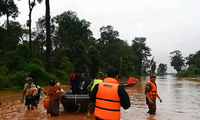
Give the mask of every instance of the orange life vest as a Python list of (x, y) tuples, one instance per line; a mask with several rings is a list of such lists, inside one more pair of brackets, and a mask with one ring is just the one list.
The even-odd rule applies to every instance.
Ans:
[(99, 83), (98, 90), (96, 95), (96, 99), (94, 115), (95, 116), (101, 119), (110, 120), (119, 120), (120, 118), (120, 109), (121, 105), (120, 100), (118, 93), (118, 88), (119, 84), (115, 79), (111, 78), (107, 78), (103, 80), (105, 81), (101, 83)]
[(147, 82), (150, 83), (152, 87), (151, 91), (149, 92), (148, 93), (151, 99), (152, 98), (157, 98), (158, 97), (157, 92), (157, 88), (155, 84), (153, 82), (149, 81)]

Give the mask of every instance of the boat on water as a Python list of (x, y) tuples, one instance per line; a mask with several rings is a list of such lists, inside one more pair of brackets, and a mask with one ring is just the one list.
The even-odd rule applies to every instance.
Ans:
[[(66, 110), (68, 111), (83, 112), (87, 111), (88, 105), (90, 101), (89, 94), (72, 94), (72, 91), (70, 90), (66, 92), (65, 95), (61, 100), (61, 102), (63, 106), (65, 109)], [(135, 79), (131, 78), (128, 82), (124, 82), (120, 83), (120, 86), (127, 87), (133, 86), (137, 83), (134, 81), (138, 80), (134, 78)]]
[(128, 87), (133, 86), (137, 83), (134, 81), (137, 81), (137, 79), (130, 76), (128, 80), (128, 82), (121, 82), (120, 85), (124, 87)]
[(61, 100), (61, 102), (63, 106), (66, 109), (64, 110), (78, 112), (83, 112), (87, 111), (88, 105), (90, 101), (89, 94), (72, 94), (72, 91), (70, 90), (66, 92), (64, 97)]
[(130, 83), (132, 84), (127, 84), (127, 82), (124, 82), (120, 83), (120, 86), (125, 87), (130, 87), (135, 85), (136, 83), (137, 82)]

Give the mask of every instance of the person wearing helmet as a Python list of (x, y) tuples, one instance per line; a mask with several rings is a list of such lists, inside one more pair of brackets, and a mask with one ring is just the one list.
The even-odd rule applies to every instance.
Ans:
[(26, 80), (27, 82), (24, 86), (23, 95), (22, 99), (22, 103), (24, 103), (24, 97), (26, 94), (25, 101), (25, 105), (26, 105), (28, 110), (34, 110), (34, 106), (36, 106), (35, 96), (34, 98), (33, 94), (36, 92), (37, 92), (36, 86), (34, 85), (31, 77), (27, 77)]

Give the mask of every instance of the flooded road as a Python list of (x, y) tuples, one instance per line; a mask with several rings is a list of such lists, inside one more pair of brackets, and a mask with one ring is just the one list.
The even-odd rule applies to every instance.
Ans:
[(146, 104), (144, 92), (145, 83), (149, 80), (149, 77), (143, 78), (139, 81), (137, 81), (137, 84), (132, 88), (126, 88), (129, 94), (131, 102), (132, 105), (130, 109), (127, 110), (122, 112), (122, 119), (125, 120), (131, 120), (135, 119), (140, 120), (200, 120), (200, 80), (186, 80), (185, 78), (181, 78), (173, 77), (169, 75), (165, 76), (158, 76), (156, 80), (159, 95), (163, 101), (162, 103), (159, 103), (159, 100), (157, 98), (157, 108), (156, 115), (151, 115), (147, 114), (148, 108)]
[[(156, 81), (158, 89), (158, 93), (164, 103), (160, 103), (157, 99), (157, 110), (156, 115), (151, 115), (147, 114), (148, 108), (145, 101), (144, 89), (146, 81), (148, 81), (150, 77), (145, 77), (140, 80), (138, 80), (136, 85), (132, 87), (127, 87), (126, 89), (130, 97), (131, 104), (132, 104), (130, 109), (126, 110), (121, 109), (121, 120), (178, 120), (200, 120), (200, 80), (187, 80), (184, 78), (178, 78), (170, 76), (164, 76), (158, 77)], [(40, 102), (39, 106), (33, 111), (27, 111), (26, 106), (21, 103), (21, 98), (17, 97), (10, 98), (0, 98), (2, 104), (0, 107), (0, 120), (47, 120), (46, 111)], [(85, 120), (86, 113), (69, 113), (65, 111), (61, 104), (60, 109), (60, 116), (52, 118), (50, 120), (61, 120), (65, 119), (72, 120), (72, 119), (77, 120)], [(0, 93), (0, 96), (5, 96), (5, 94)], [(94, 116), (91, 116), (91, 120), (94, 120)], [(23, 94), (21, 93), (16, 95)]]

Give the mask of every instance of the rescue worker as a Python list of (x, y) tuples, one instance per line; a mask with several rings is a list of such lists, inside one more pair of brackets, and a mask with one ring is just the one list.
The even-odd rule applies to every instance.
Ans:
[(72, 81), (76, 75), (74, 72), (73, 74), (71, 74), (68, 80), (67, 85), (67, 90), (70, 89), (71, 89), (72, 85)]
[(90, 96), (91, 101), (94, 102), (95, 102), (95, 106), (94, 115), (96, 118), (96, 120), (118, 120), (121, 118), (120, 111), (121, 105), (124, 109), (128, 109), (130, 106), (130, 102), (128, 94), (122, 86), (119, 86), (119, 84), (117, 80), (118, 79), (119, 71), (115, 69), (111, 68), (112, 69), (108, 69), (107, 72), (106, 77), (102, 83), (100, 83), (94, 87)]
[(150, 81), (147, 82), (145, 88), (146, 102), (148, 106), (149, 110), (147, 113), (149, 113), (151, 115), (155, 115), (156, 111), (156, 99), (157, 97), (160, 101), (161, 104), (162, 102), (162, 100), (159, 96), (157, 92), (157, 86), (155, 82), (156, 80), (156, 76), (152, 74), (150, 76)]
[[(92, 81), (91, 82), (88, 86), (88, 88), (87, 88), (89, 92), (89, 96), (90, 95), (92, 91), (95, 86), (96, 85), (102, 82), (103, 82), (103, 78), (104, 76), (102, 72), (99, 72), (97, 76), (97, 79), (95, 79)], [(94, 112), (95, 104), (94, 102), (90, 102), (88, 106), (87, 114), (87, 118), (90, 119), (90, 114)]]
[(70, 81), (68, 81), (67, 88), (69, 88), (69, 83), (70, 82), (71, 82), (70, 85), (71, 83), (72, 94), (80, 94), (81, 93), (80, 89), (81, 83), (81, 71), (79, 70), (77, 70), (76, 73), (75, 77), (74, 75), (73, 77)]

